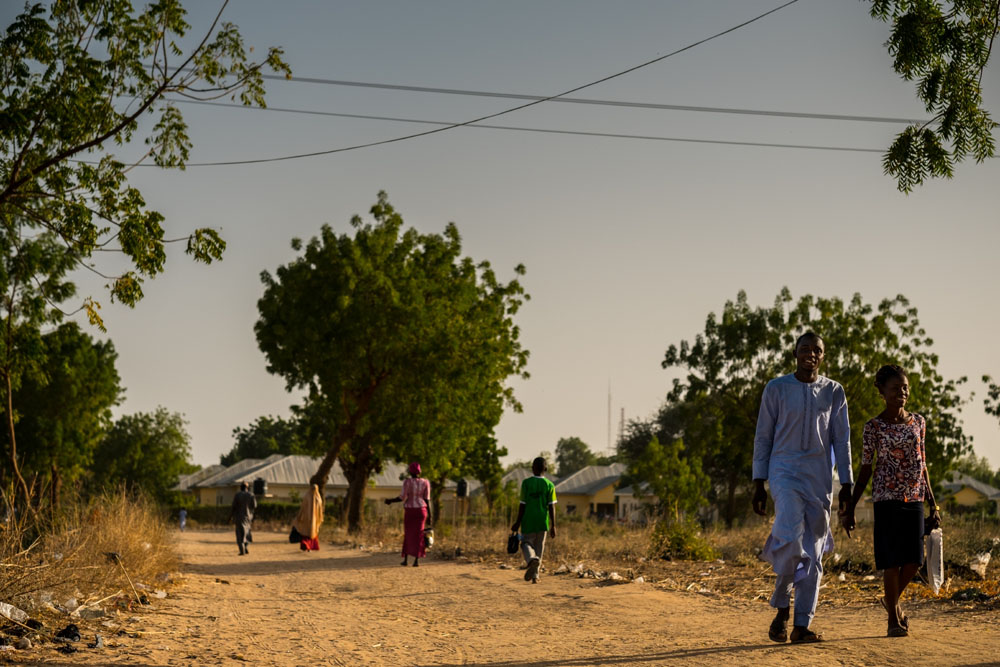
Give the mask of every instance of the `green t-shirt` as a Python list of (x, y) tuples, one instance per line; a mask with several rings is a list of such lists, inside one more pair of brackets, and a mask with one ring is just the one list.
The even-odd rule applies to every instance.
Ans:
[(557, 503), (554, 484), (546, 478), (541, 476), (534, 476), (523, 480), (521, 487), (520, 502), (525, 505), (525, 510), (521, 525), (521, 533), (545, 532), (549, 529), (548, 506)]

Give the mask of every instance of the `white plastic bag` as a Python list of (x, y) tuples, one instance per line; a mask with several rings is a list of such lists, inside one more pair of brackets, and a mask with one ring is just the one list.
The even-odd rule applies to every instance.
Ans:
[(8, 603), (4, 602), (0, 602), (0, 615), (19, 623), (23, 623), (28, 619), (28, 615), (23, 610), (19, 609)]
[(937, 594), (943, 582), (943, 540), (941, 528), (936, 528), (931, 531), (926, 540), (926, 560), (928, 579), (931, 588), (935, 594)]
[(986, 570), (991, 559), (991, 552), (987, 551), (988, 552), (979, 553), (974, 556), (970, 562), (970, 569), (982, 578), (986, 578)]

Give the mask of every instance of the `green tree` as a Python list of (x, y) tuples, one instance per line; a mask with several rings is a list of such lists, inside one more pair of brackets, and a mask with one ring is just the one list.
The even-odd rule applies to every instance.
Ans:
[(94, 486), (107, 488), (124, 485), (131, 490), (142, 490), (157, 500), (166, 501), (170, 496), (170, 490), (177, 482), (180, 476), (195, 471), (198, 467), (190, 462), (190, 438), (185, 428), (186, 422), (181, 415), (159, 407), (155, 412), (126, 415), (116, 421), (96, 450), (91, 470)]
[(662, 446), (657, 436), (653, 436), (646, 445), (642, 455), (630, 465), (629, 474), (639, 484), (633, 484), (638, 496), (641, 489), (645, 488), (659, 500), (661, 511), (670, 516), (676, 521), (680, 519), (682, 513), (687, 514), (695, 512), (705, 501), (705, 493), (711, 484), (708, 476), (702, 471), (700, 463), (696, 457), (686, 456), (684, 442), (680, 438)]
[[(60, 321), (59, 305), (73, 294), (72, 285), (63, 280), (68, 266), (94, 271), (107, 278), (112, 299), (133, 306), (142, 298), (141, 282), (164, 271), (165, 242), (186, 241), (188, 254), (205, 263), (220, 258), (225, 243), (214, 229), (198, 229), (179, 239), (165, 239), (162, 214), (148, 209), (140, 191), (128, 185), (128, 171), (143, 164), (183, 168), (192, 147), (182, 114), (170, 95), (205, 100), (228, 95), (248, 105), (264, 103), (262, 67), (290, 74), (280, 49), (270, 49), (261, 62), (250, 61), (237, 27), (221, 21), (222, 9), (199, 41), (187, 53), (177, 45), (190, 29), (179, 0), (160, 0), (137, 12), (128, 0), (54, 0), (47, 5), (30, 3), (5, 30), (0, 46), (0, 260), (5, 264), (2, 288), (5, 302), (3, 348), (0, 352), (0, 389), (4, 394), (10, 475), (27, 497), (28, 490), (19, 469), (15, 431), (16, 411), (11, 399), (23, 371), (35, 362), (40, 325)], [(95, 252), (115, 252), (125, 256), (122, 273), (105, 276), (92, 260)], [(144, 133), (146, 149), (128, 163), (113, 153)], [(103, 328), (98, 303), (88, 296), (82, 303), (91, 323)]]
[(692, 342), (669, 346), (662, 364), (664, 368), (680, 367), (688, 370), (684, 379), (675, 379), (663, 412), (675, 425), (673, 437), (682, 437), (692, 456), (699, 457), (713, 484), (708, 497), (721, 505), (723, 518), (731, 524), (738, 514), (737, 497), (748, 490), (753, 442), (760, 397), (767, 380), (794, 369), (791, 352), (796, 336), (809, 329), (823, 336), (826, 344), (826, 358), (821, 372), (843, 384), (849, 407), (852, 449), (856, 464), (860, 455), (863, 423), (882, 410), (881, 400), (873, 385), (873, 375), (882, 364), (896, 363), (908, 370), (911, 386), (909, 406), (927, 419), (927, 455), (932, 481), (949, 470), (953, 461), (970, 450), (970, 439), (963, 433), (958, 414), (965, 401), (958, 390), (966, 379), (946, 380), (937, 372), (938, 356), (930, 350), (933, 342), (920, 325), (916, 311), (903, 296), (882, 300), (876, 307), (865, 303), (857, 293), (848, 303), (838, 298), (818, 298), (808, 295), (795, 300), (784, 288), (771, 308), (751, 308), (742, 290), (735, 302), (727, 302), (720, 318), (710, 312), (703, 332)]
[(505, 405), (521, 410), (506, 380), (512, 375), (523, 376), (528, 353), (521, 347), (513, 318), (526, 296), (518, 281), (500, 282), (488, 263), (462, 257), (460, 237), (456, 226), (450, 223), (442, 236), (403, 228), (403, 220), (382, 192), (371, 210), (374, 222), (366, 223), (357, 215), (351, 221), (355, 233), (338, 235), (327, 225), (306, 246), (296, 239), (291, 246), (303, 256), (278, 269), (275, 275), (263, 272), (264, 294), (258, 302), (260, 316), (255, 327), (258, 343), (267, 358), (269, 372), (282, 375), (288, 389), (306, 388), (313, 410), (321, 412), (328, 429), (327, 453), (312, 480), (322, 487), (335, 460), (350, 468), (354, 483), (349, 494), (348, 528), (357, 530), (367, 477), (386, 460), (420, 460), (437, 488), (461, 463), (463, 452), (496, 427)]
[(966, 474), (980, 481), (995, 487), (1000, 486), (1000, 469), (994, 470), (986, 458), (978, 456), (973, 452), (957, 459), (954, 463), (952, 469), (957, 472)]
[(24, 468), (39, 487), (48, 483), (52, 505), (57, 506), (62, 483), (76, 481), (91, 464), (95, 449), (112, 423), (111, 407), (118, 403), (121, 391), (120, 379), (115, 367), (117, 356), (112, 342), (95, 342), (74, 323), (66, 323), (42, 337), (41, 363), (26, 375), (15, 395), (22, 414), (19, 424), (20, 439), (24, 449)]
[(982, 380), (987, 386), (987, 396), (984, 402), (984, 406), (986, 413), (1000, 418), (1000, 384), (994, 383), (989, 375), (983, 375)]
[(220, 464), (229, 466), (243, 459), (252, 458), (264, 459), (273, 454), (293, 455), (298, 454), (314, 454), (304, 439), (300, 423), (294, 419), (277, 418), (270, 416), (262, 416), (246, 427), (238, 427), (233, 430), (233, 436), (236, 442), (231, 450), (220, 457)]
[(495, 509), (501, 500), (503, 492), (502, 479), (505, 471), (499, 459), (507, 455), (507, 449), (499, 446), (494, 435), (482, 435), (476, 442), (474, 448), (467, 456), (461, 472), (464, 477), (470, 477), (482, 483), (482, 494), (487, 504), (488, 514), (492, 517)]
[(597, 458), (591, 451), (586, 443), (576, 436), (559, 438), (556, 446), (555, 453), (557, 468), (557, 474), (560, 478), (564, 478), (588, 466), (596, 464)]
[(916, 94), (933, 118), (923, 125), (912, 125), (899, 134), (882, 159), (885, 172), (895, 177), (900, 191), (909, 192), (929, 177), (952, 177), (954, 165), (970, 154), (979, 162), (994, 156), (993, 132), (997, 125), (983, 106), (982, 81), (1000, 25), (1000, 7), (995, 0), (954, 0), (947, 2), (932, 0), (871, 0), (871, 15), (876, 19), (892, 23), (892, 33), (886, 45), (893, 60), (893, 69), (907, 81), (917, 81)]
[(7, 455), (3, 469), (4, 487), (9, 480), (19, 489), (27, 504), (31, 495), (22, 473), (15, 432), (18, 414), (15, 410), (14, 393), (18, 390), (25, 372), (40, 372), (43, 356), (42, 328), (58, 324), (62, 313), (49, 305), (61, 303), (75, 292), (74, 285), (64, 279), (74, 263), (65, 252), (59, 239), (53, 233), (42, 233), (32, 237), (22, 225), (0, 225), (0, 315), (0, 387), (5, 423), (4, 443)]

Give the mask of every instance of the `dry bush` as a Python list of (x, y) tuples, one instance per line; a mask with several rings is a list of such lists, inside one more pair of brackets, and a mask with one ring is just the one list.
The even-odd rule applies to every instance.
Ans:
[[(718, 561), (667, 561), (649, 556), (654, 527), (625, 525), (566, 517), (557, 518), (558, 538), (546, 542), (546, 569), (551, 573), (564, 564), (571, 568), (580, 563), (585, 569), (606, 574), (617, 571), (626, 578), (641, 576), (664, 587), (732, 596), (748, 600), (767, 599), (773, 587), (774, 576), (770, 566), (758, 557), (770, 530), (770, 521), (752, 516), (744, 525), (729, 529), (719, 524), (703, 530), (702, 537), (718, 552)], [(996, 522), (945, 517), (945, 575), (949, 584), (936, 595), (919, 582), (907, 591), (908, 598), (951, 598), (957, 592), (972, 588), (993, 599), (1000, 590), (1000, 538), (1000, 525)], [(824, 599), (837, 604), (872, 603), (881, 593), (882, 579), (874, 564), (871, 523), (861, 523), (850, 540), (839, 526), (835, 530), (835, 550), (823, 558), (826, 572)], [(518, 567), (523, 565), (520, 554), (508, 555), (505, 550), (509, 527), (506, 521), (476, 518), (464, 522), (447, 520), (435, 524), (435, 546), (428, 556)], [(385, 514), (368, 521), (360, 534), (350, 535), (335, 523), (323, 527), (323, 540), (373, 551), (398, 552), (403, 539), (402, 517)], [(985, 580), (972, 573), (967, 565), (976, 553), (994, 551)]]
[(118, 492), (110, 492), (85, 500), (75, 500), (65, 503), (54, 516), (24, 517), (8, 521), (0, 537), (0, 599), (29, 612), (50, 600), (58, 604), (73, 596), (82, 604), (96, 601), (120, 591), (134, 597), (125, 571), (136, 584), (159, 585), (158, 576), (176, 569), (177, 560), (167, 535), (167, 525), (156, 506), (145, 498)]

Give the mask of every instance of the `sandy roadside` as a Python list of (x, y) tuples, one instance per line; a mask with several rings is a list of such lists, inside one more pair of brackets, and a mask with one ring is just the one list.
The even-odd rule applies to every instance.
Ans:
[(819, 645), (775, 645), (765, 637), (772, 610), (764, 603), (661, 590), (650, 584), (605, 585), (568, 576), (544, 576), (537, 586), (523, 581), (519, 570), (428, 559), (418, 568), (402, 568), (396, 555), (326, 547), (321, 552), (301, 553), (279, 533), (257, 533), (250, 555), (239, 558), (230, 532), (189, 532), (177, 535), (185, 582), (125, 626), (139, 637), (110, 637), (104, 650), (82, 648), (68, 657), (44, 646), (16, 657), (19, 664), (88, 665), (448, 665), (568, 667), (680, 664), (705, 665), (813, 664), (880, 665), (965, 665), (1000, 664), (1000, 613), (959, 611), (925, 605), (911, 613), (912, 636), (898, 639), (885, 639), (885, 618), (872, 607), (821, 607), (814, 625), (828, 640)]

